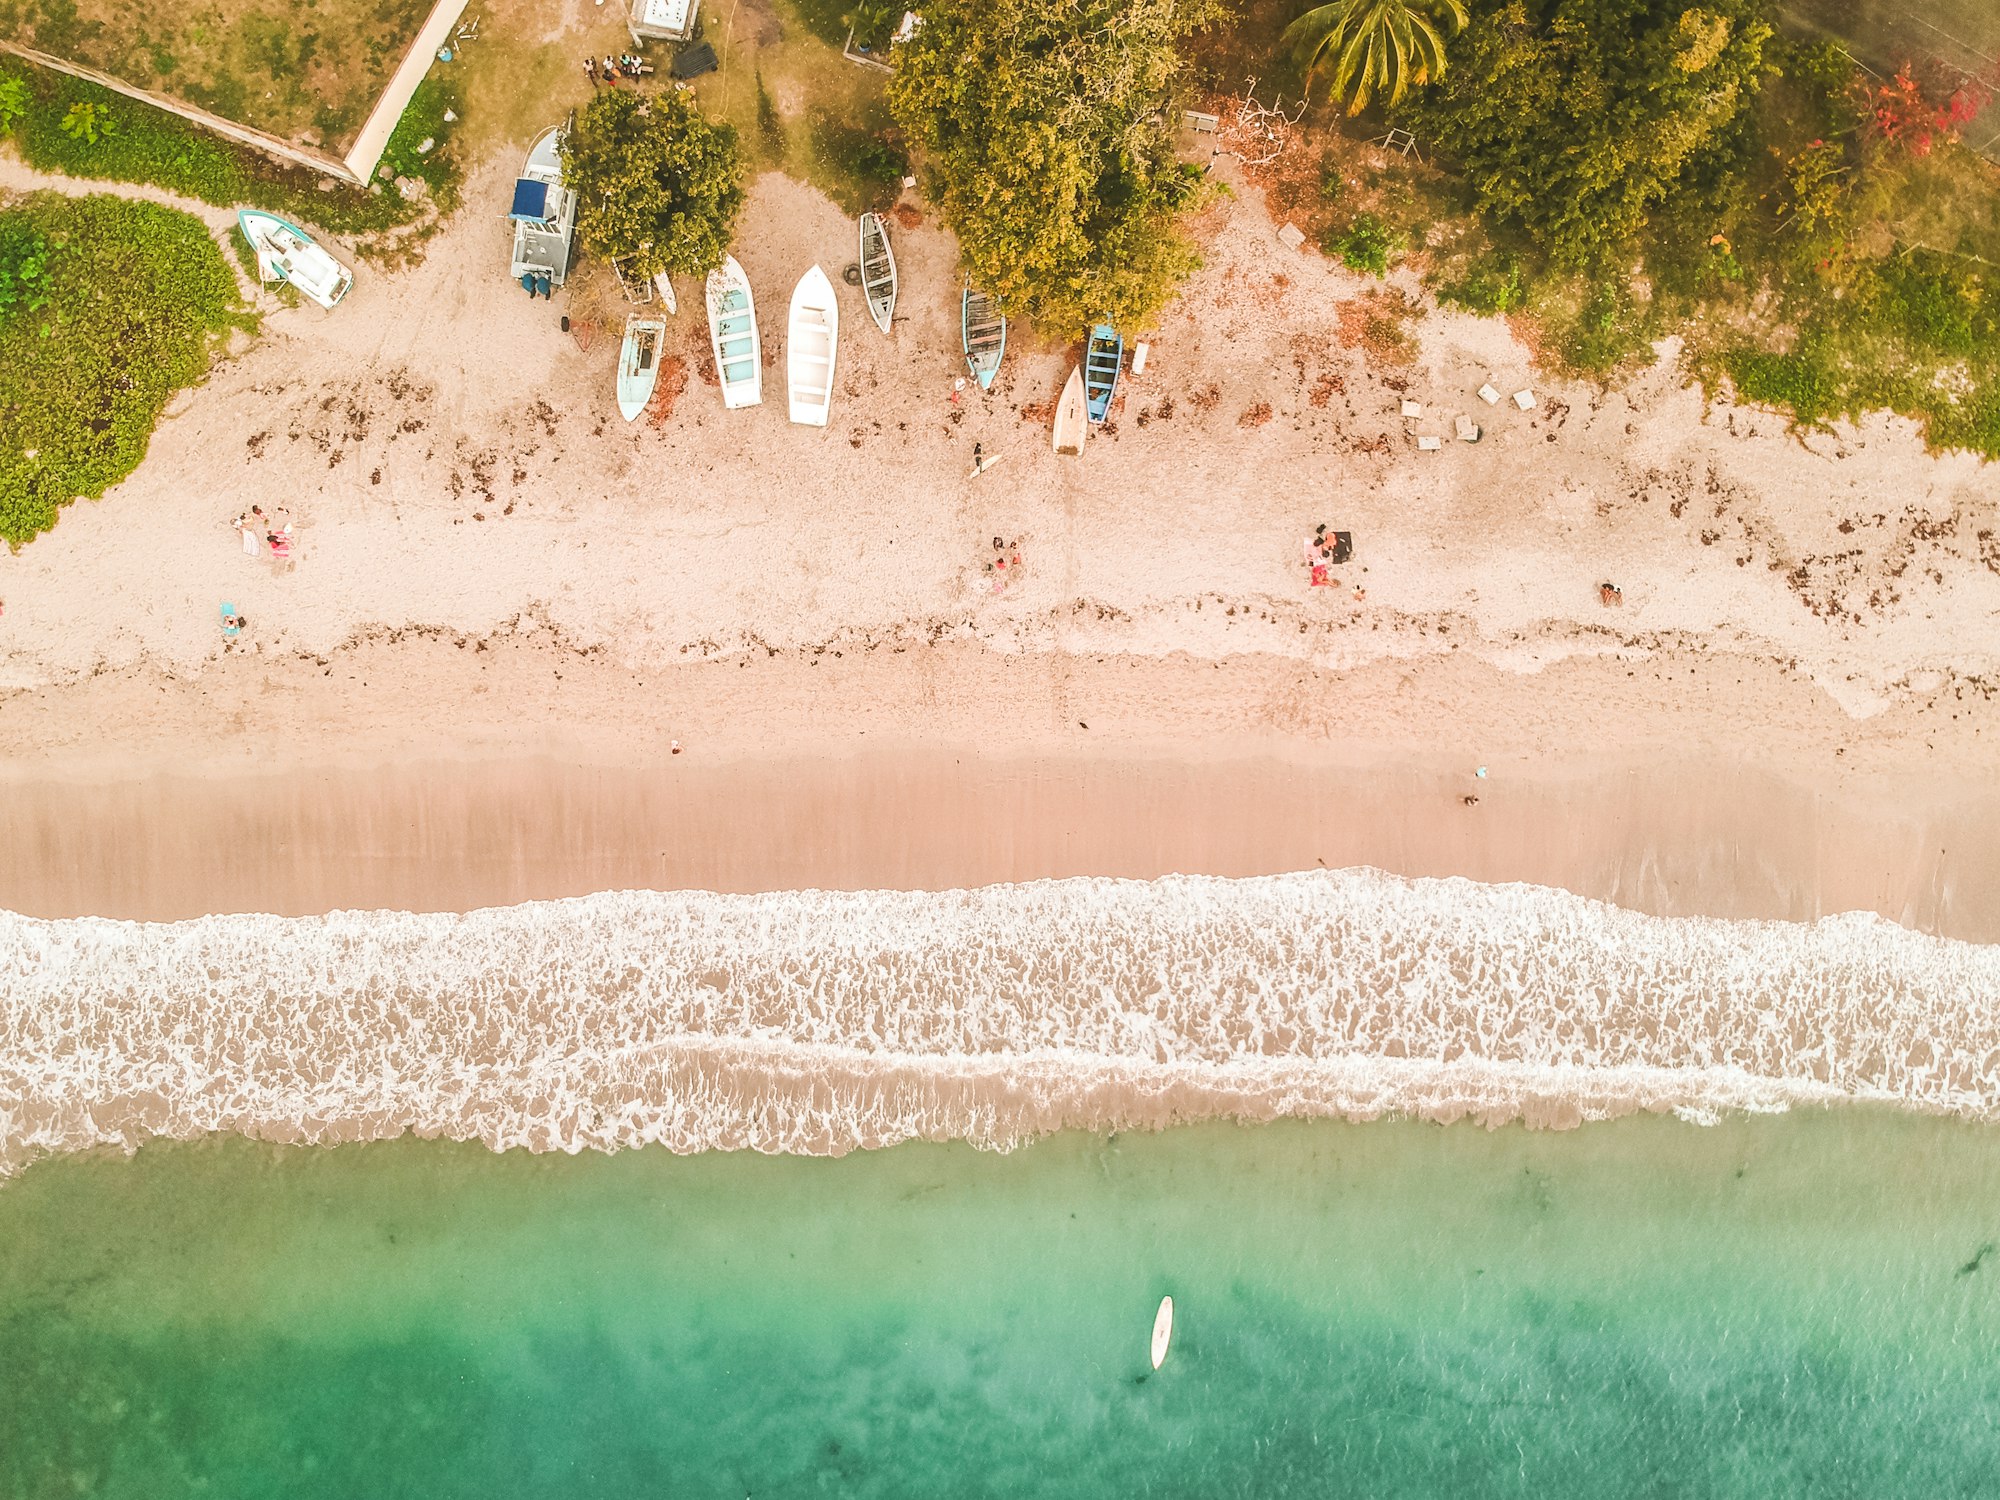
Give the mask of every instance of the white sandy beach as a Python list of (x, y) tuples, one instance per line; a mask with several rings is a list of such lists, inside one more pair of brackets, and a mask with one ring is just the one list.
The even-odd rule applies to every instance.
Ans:
[[(850, 288), (831, 429), (785, 422), (782, 305), (799, 273), (851, 259), (852, 223), (815, 191), (774, 175), (756, 181), (736, 249), (761, 297), (766, 404), (730, 414), (698, 375), (664, 427), (622, 425), (612, 402), (615, 336), (584, 349), (505, 280), (508, 150), (484, 164), (421, 268), (361, 274), (337, 312), (285, 307), (173, 409), (134, 478), (0, 565), (0, 907), (48, 919), (387, 908), (442, 913), (613, 890), (945, 889), (1068, 876), (1258, 875), (1347, 866), (1552, 886), (1656, 916), (1809, 920), (1859, 910), (1944, 938), (2000, 942), (2000, 486), (1974, 458), (1929, 455), (1904, 422), (1798, 435), (1769, 413), (1703, 401), (1673, 360), (1612, 392), (1546, 378), (1505, 324), (1427, 310), (1412, 326), (1414, 362), (1375, 369), (1341, 338), (1342, 312), (1370, 283), (1280, 244), (1256, 190), (1242, 187), (1202, 223), (1208, 264), (1150, 336), (1151, 362), (1079, 461), (1049, 453), (1046, 414), (1075, 353), (1016, 337), (995, 392), (960, 391), (951, 243), (931, 225), (896, 232), (904, 285), (893, 338), (871, 328)], [(296, 567), (246, 558), (226, 521), (252, 503), (277, 501), (300, 525)], [(1308, 588), (1300, 542), (1320, 522), (1355, 537), (1337, 587)], [(668, 342), (701, 367), (708, 336), (691, 286)], [(1542, 1089), (1460, 1104), (1561, 1118)], [(224, 653), (216, 612), (227, 599), (250, 619), (245, 648)], [(1002, 592), (986, 569), (997, 536), (1026, 563)], [(1089, 1115), (1044, 1093), (1020, 1130)], [(1979, 1016), (1992, 998), (1943, 984), (1932, 1000)], [(1533, 411), (1477, 399), (1483, 384), (1536, 393)], [(1484, 425), (1478, 444), (1453, 439), (1457, 414)], [(1618, 1107), (1684, 1099), (1664, 1084)], [(0, 188), (44, 185), (0, 162)], [(971, 478), (974, 443), (999, 464)]]

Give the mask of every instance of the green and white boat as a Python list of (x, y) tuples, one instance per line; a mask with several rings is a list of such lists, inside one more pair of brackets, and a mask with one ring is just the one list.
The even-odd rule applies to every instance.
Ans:
[(295, 225), (265, 211), (246, 209), (238, 213), (239, 228), (254, 251), (261, 281), (291, 284), (312, 301), (330, 310), (344, 297), (352, 284), (353, 274)]

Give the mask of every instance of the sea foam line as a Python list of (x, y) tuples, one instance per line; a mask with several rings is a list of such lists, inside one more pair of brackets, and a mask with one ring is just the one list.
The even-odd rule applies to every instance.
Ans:
[(302, 919), (236, 914), (165, 925), (0, 916), (0, 1173), (40, 1153), (221, 1130), (306, 1142), (418, 1133), (567, 1151), (641, 1144), (832, 1152), (923, 1136), (1004, 1148), (1058, 1127), (1120, 1128), (1216, 1115), (1466, 1116), (1563, 1122), (1652, 1108), (1701, 1115), (1846, 1097), (2000, 1119), (2000, 949), (1924, 936), (1864, 914), (1800, 924), (1652, 918), (1545, 888), (1404, 879), (1362, 869), (1248, 879), (1068, 880), (942, 893), (613, 893), (457, 915), (343, 912)]

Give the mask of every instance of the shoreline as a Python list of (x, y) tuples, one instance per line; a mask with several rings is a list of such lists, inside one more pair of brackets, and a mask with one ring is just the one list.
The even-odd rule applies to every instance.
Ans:
[[(477, 650), (432, 639), (371, 644), (335, 659), (234, 659), (196, 677), (129, 672), (6, 699), (0, 718), (0, 910), (168, 921), (215, 912), (454, 911), (623, 889), (948, 889), (1073, 876), (1260, 875), (1347, 867), (1547, 886), (1653, 915), (1796, 920), (1860, 909), (1939, 936), (2000, 943), (2000, 792), (1981, 779), (1986, 727), (1973, 716), (1850, 720), (1797, 677), (1712, 658), (1575, 662), (1527, 676), (1452, 657), (1314, 675), (1287, 661), (1005, 656), (958, 644), (834, 660), (796, 654), (689, 665), (638, 680), (630, 668), (520, 638)], [(1923, 777), (1897, 771), (1913, 727), (1937, 747)]]
[(1439, 766), (1246, 754), (1191, 761), (1114, 755), (997, 756), (934, 746), (861, 751), (833, 759), (735, 758), (610, 767), (539, 758), (427, 761), (228, 778), (171, 776), (107, 783), (14, 782), (0, 811), (0, 843), (15, 852), (0, 875), (0, 908), (28, 916), (174, 922), (211, 914), (305, 916), (342, 909), (456, 913), (619, 891), (943, 891), (1087, 876), (1148, 881), (1177, 873), (1241, 878), (1318, 869), (1371, 868), (1393, 875), (1547, 887), (1652, 916), (1803, 922), (1865, 910), (1918, 932), (1988, 944), (2000, 939), (2000, 795), (1891, 808), (1830, 798), (1775, 775), (1714, 762), (1623, 766), (1584, 777), (1514, 772), (1481, 782)]
[(1370, 871), (1318, 871), (1245, 880), (1085, 878), (953, 892), (607, 893), (456, 915), (340, 912), (318, 917), (216, 916), (165, 926), (0, 917), (0, 1033), (0, 1175), (44, 1154), (228, 1130), (272, 1141), (329, 1142), (413, 1134), (566, 1152), (645, 1145), (834, 1154), (912, 1139), (959, 1139), (1001, 1150), (1061, 1128), (1124, 1129), (1205, 1118), (1392, 1117), (1566, 1126), (1645, 1110), (1702, 1120), (1849, 1098), (1986, 1121), (2000, 1117), (2000, 948), (1930, 938), (1863, 914), (1804, 924), (1653, 918), (1538, 887), (1401, 879)]

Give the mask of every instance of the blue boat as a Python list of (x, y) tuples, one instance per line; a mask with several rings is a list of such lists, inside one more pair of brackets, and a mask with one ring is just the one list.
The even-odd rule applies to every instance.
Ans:
[(1090, 330), (1084, 367), (1084, 382), (1088, 420), (1092, 426), (1103, 425), (1114, 397), (1122, 365), (1123, 339), (1109, 324), (1098, 324)]

